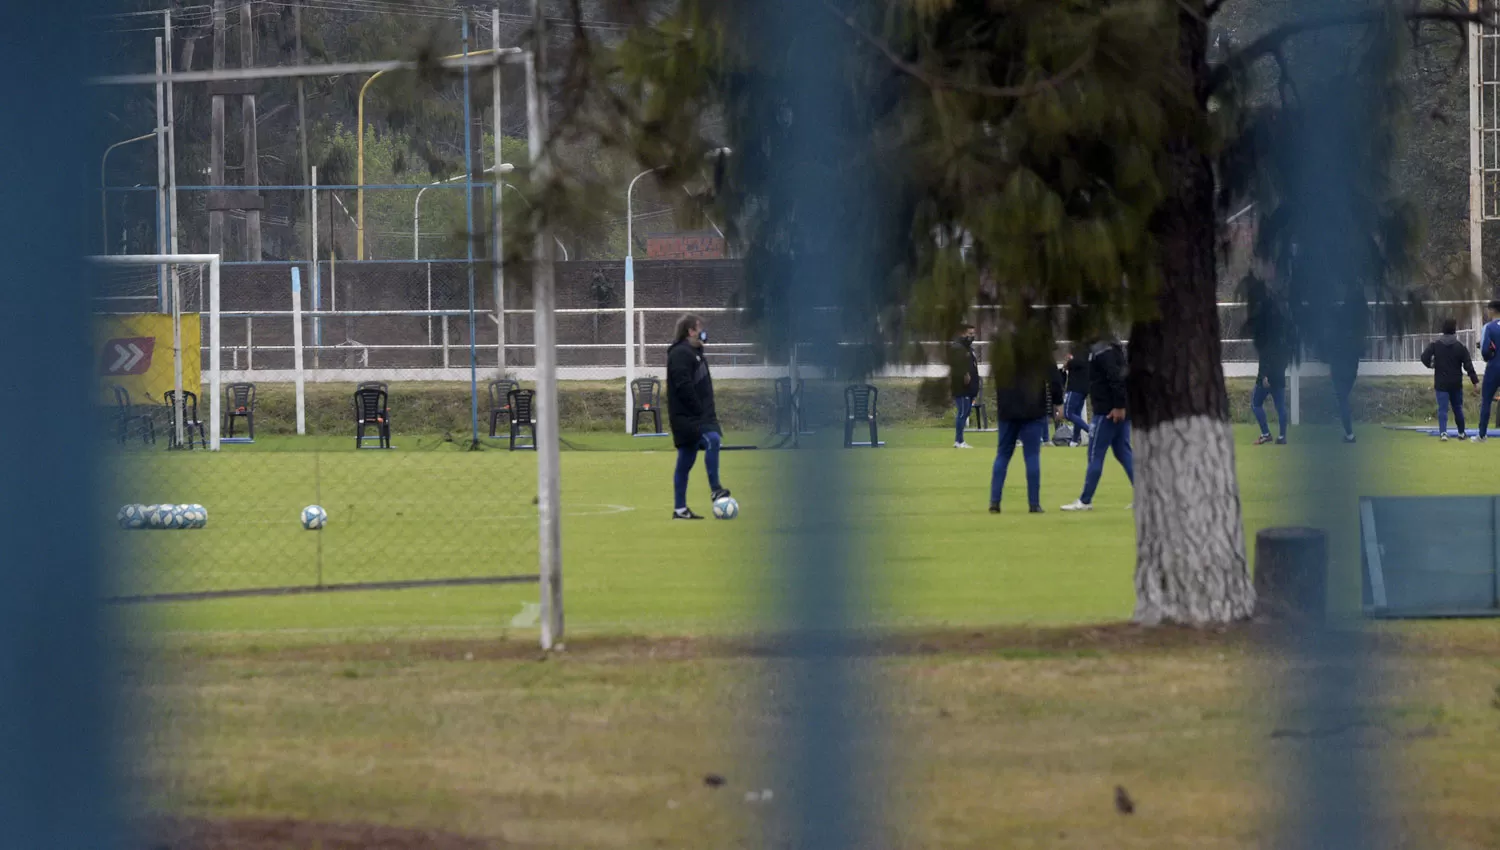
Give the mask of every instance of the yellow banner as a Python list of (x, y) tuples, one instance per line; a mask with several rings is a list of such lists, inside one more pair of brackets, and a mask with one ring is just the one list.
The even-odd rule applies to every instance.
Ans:
[[(112, 386), (121, 386), (130, 393), (132, 404), (164, 404), (165, 394), (175, 387), (172, 317), (166, 314), (137, 314), (95, 317), (95, 343), (96, 367), (102, 399), (107, 405), (115, 402)], [(184, 391), (198, 393), (201, 385), (200, 316), (195, 313), (182, 313), (181, 319), (182, 369)]]

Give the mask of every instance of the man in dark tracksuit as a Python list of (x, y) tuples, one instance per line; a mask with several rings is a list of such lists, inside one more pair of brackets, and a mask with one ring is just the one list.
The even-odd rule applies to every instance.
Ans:
[(678, 455), (674, 477), (674, 519), (703, 519), (688, 508), (686, 498), (689, 475), (699, 451), (703, 450), (713, 501), (729, 496), (730, 491), (722, 487), (719, 477), (719, 455), (722, 438), (716, 412), (712, 380), (703, 349), (707, 335), (698, 316), (684, 315), (677, 323), (674, 343), (667, 352), (667, 395), (670, 425)]
[(1286, 374), (1288, 362), (1284, 345), (1277, 339), (1258, 345), (1259, 367), (1251, 402), (1253, 414), (1262, 432), (1255, 445), (1271, 444), (1272, 438), (1264, 406), (1268, 396), (1273, 402), (1278, 420), (1279, 436), (1274, 440), (1279, 446), (1287, 443), (1288, 416), (1286, 406)]
[(974, 403), (980, 392), (980, 377), (977, 357), (972, 349), (977, 334), (973, 325), (965, 325), (957, 342), (950, 347), (949, 356), (951, 390), (956, 407), (954, 448), (972, 448), (965, 440), (964, 431)]
[(1043, 513), (1040, 503), (1040, 448), (1046, 433), (1046, 421), (1049, 414), (1049, 379), (1047, 372), (1056, 370), (1055, 366), (1047, 363), (1044, 369), (1018, 370), (1009, 387), (996, 386), (995, 397), (998, 432), (997, 453), (992, 470), (989, 512), (999, 513), (1007, 471), (1018, 441), (1021, 443), (1026, 470), (1028, 504), (1031, 513)]
[(1090, 511), (1107, 453), (1112, 451), (1133, 485), (1133, 458), (1130, 440), (1125, 379), (1126, 371), (1126, 357), (1123, 348), (1114, 341), (1101, 341), (1092, 346), (1089, 357), (1090, 373), (1090, 401), (1094, 412), (1085, 485), (1078, 501), (1062, 507), (1064, 511)]
[(1456, 336), (1457, 322), (1453, 319), (1446, 319), (1443, 324), (1443, 335), (1428, 346), (1421, 355), (1421, 362), (1428, 368), (1434, 369), (1434, 386), (1438, 407), (1439, 436), (1442, 441), (1448, 441), (1447, 428), (1449, 407), (1452, 408), (1460, 439), (1467, 439), (1463, 409), (1463, 372), (1467, 371), (1471, 383), (1477, 385), (1479, 381), (1467, 348)]
[(1089, 433), (1089, 427), (1082, 415), (1085, 402), (1089, 393), (1089, 362), (1087, 356), (1076, 356), (1076, 353), (1070, 353), (1064, 368), (1067, 375), (1067, 380), (1063, 414), (1065, 419), (1072, 424), (1074, 430), (1070, 445), (1075, 447), (1079, 445), (1083, 436)]
[(1492, 404), (1496, 393), (1500, 391), (1500, 301), (1492, 301), (1487, 305), (1491, 321), (1484, 326), (1479, 344), (1482, 358), (1486, 364), (1485, 371), (1481, 387), (1481, 404), (1478, 442), (1487, 440), (1488, 429)]

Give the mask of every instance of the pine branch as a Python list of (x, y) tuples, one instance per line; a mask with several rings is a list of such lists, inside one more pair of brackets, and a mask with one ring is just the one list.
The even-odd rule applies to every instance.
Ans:
[(823, 7), (852, 30), (868, 45), (883, 55), (891, 65), (901, 72), (921, 82), (933, 90), (955, 91), (987, 97), (1019, 99), (1035, 95), (1054, 88), (1083, 71), (1093, 59), (1092, 45), (1074, 62), (1057, 75), (1025, 85), (1003, 87), (952, 79), (936, 75), (917, 65), (904, 59), (889, 45), (849, 15), (841, 11), (829, 0), (822, 0)]
[[(1247, 67), (1262, 58), (1279, 54), (1285, 42), (1296, 36), (1329, 28), (1366, 25), (1378, 22), (1382, 17), (1382, 13), (1374, 11), (1328, 15), (1278, 26), (1234, 53), (1229, 59), (1215, 68), (1209, 83), (1209, 93), (1217, 92), (1233, 73), (1234, 69)], [(1482, 1), (1479, 11), (1472, 12), (1452, 4), (1443, 9), (1429, 9), (1413, 8), (1402, 16), (1413, 25), (1426, 22), (1449, 23), (1457, 25), (1482, 22), (1490, 4)]]

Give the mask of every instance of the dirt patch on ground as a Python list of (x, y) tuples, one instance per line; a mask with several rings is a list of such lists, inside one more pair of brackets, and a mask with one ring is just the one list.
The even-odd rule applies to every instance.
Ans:
[[(246, 648), (183, 647), (183, 651), (199, 657), (250, 657), (271, 661), (307, 661), (322, 662), (402, 660), (652, 662), (728, 658), (775, 658), (798, 650), (788, 639), (769, 636), (734, 638), (708, 637), (677, 637), (587, 636), (568, 642), (563, 653), (547, 654), (528, 641), (484, 639), (402, 640), (324, 644), (309, 646)], [(1173, 627), (1144, 628), (1130, 623), (1082, 627), (931, 630), (868, 635), (817, 642), (819, 652), (867, 657), (936, 655), (941, 654), (976, 655), (1019, 653), (1049, 654), (1171, 652), (1184, 650), (1240, 648), (1254, 643), (1267, 630), (1250, 625), (1214, 630)]]
[(144, 826), (143, 831), (149, 837), (142, 846), (148, 850), (512, 850), (517, 846), (452, 833), (366, 824), (337, 824), (281, 819), (226, 819), (162, 818)]
[[(787, 639), (760, 635), (740, 638), (704, 637), (585, 636), (567, 643), (564, 652), (545, 654), (527, 639), (452, 639), (346, 642), (293, 647), (226, 648), (191, 645), (179, 648), (195, 657), (239, 658), (250, 657), (271, 661), (343, 662), (348, 661), (577, 661), (623, 663), (784, 657), (795, 650)], [(1052, 655), (1165, 653), (1198, 650), (1219, 652), (1275, 649), (1278, 627), (1252, 622), (1224, 628), (1200, 629), (1173, 626), (1145, 627), (1129, 623), (1088, 626), (929, 630), (875, 634), (819, 643), (819, 651), (861, 657), (1018, 654)], [(1367, 634), (1370, 649), (1378, 652), (1413, 653), (1445, 657), (1500, 656), (1500, 628), (1475, 628), (1459, 631), (1397, 625), (1372, 628)]]

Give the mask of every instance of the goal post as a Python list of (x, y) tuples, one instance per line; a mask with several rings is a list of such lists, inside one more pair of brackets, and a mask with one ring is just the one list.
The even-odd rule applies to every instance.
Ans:
[[(106, 267), (171, 268), (171, 303), (168, 308), (173, 320), (173, 385), (176, 401), (173, 412), (173, 427), (177, 445), (184, 445), (183, 409), (184, 389), (181, 319), (184, 296), (178, 271), (185, 266), (196, 266), (208, 270), (202, 279), (207, 288), (197, 309), (206, 310), (209, 333), (208, 348), (208, 380), (209, 388), (208, 413), (209, 449), (215, 451), (220, 449), (222, 407), (220, 293), (220, 256), (216, 254), (139, 254), (135, 255), (107, 255), (90, 257), (90, 261)], [(127, 358), (123, 365), (134, 365)], [(139, 353), (133, 353), (134, 359), (139, 359)]]

